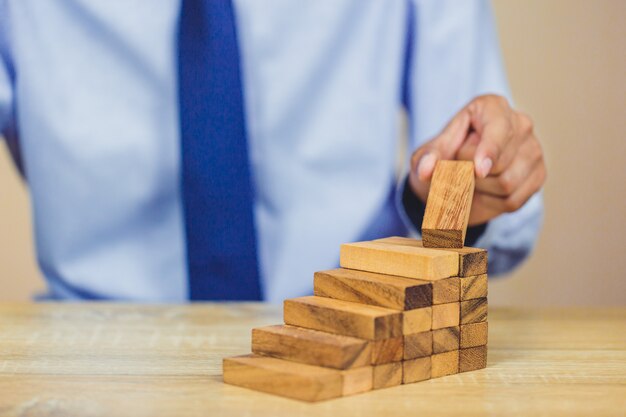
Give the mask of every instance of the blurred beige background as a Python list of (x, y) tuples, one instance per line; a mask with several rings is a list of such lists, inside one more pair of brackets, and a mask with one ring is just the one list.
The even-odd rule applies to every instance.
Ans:
[[(621, 244), (626, 236), (626, 36), (626, 0), (541, 0), (523, 1), (495, 0), (494, 4), (502, 46), (516, 105), (533, 116), (547, 155), (549, 177), (545, 190), (546, 208), (545, 227), (534, 256), (511, 277), (490, 281), (490, 303), (494, 305), (626, 305), (626, 256)], [(29, 204), (25, 189), (8, 159), (4, 147), (0, 145), (0, 300), (28, 299), (34, 291), (42, 289), (43, 284), (35, 265)]]

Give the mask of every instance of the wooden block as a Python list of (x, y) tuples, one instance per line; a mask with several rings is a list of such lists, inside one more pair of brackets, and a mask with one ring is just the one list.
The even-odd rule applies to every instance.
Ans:
[(461, 302), (460, 323), (465, 324), (487, 321), (488, 307), (487, 298), (480, 298)]
[(341, 268), (332, 270), (316, 272), (314, 276), (314, 294), (318, 296), (333, 298), (341, 300), (385, 307), (400, 310), (408, 310), (432, 305), (432, 284), (427, 281)]
[(432, 307), (420, 308), (403, 312), (403, 333), (404, 335), (417, 333), (431, 330), (432, 324)]
[(460, 326), (454, 326), (446, 328), (434, 330), (432, 331), (433, 335), (433, 354), (437, 354), (447, 352), (454, 350), (458, 350), (460, 345)]
[(404, 340), (402, 336), (400, 337), (370, 341), (371, 349), (371, 364), (374, 365), (385, 364), (385, 363), (401, 361), (403, 357), (404, 349)]
[(391, 244), (405, 246), (423, 247), (421, 240), (406, 237), (396, 236), (382, 238), (373, 240), (373, 242)]
[(430, 379), (431, 375), (431, 356), (419, 358), (403, 361), (403, 384), (406, 384), (425, 380)]
[(372, 382), (373, 389), (380, 389), (400, 385), (402, 382), (403, 374), (403, 369), (402, 362), (394, 362), (386, 364), (373, 366), (373, 384)]
[(422, 226), (422, 234), (424, 247), (455, 248), (462, 248), (464, 244), (475, 185), (474, 164), (470, 161), (449, 161), (439, 160), (435, 167), (427, 200)]
[[(438, 250), (452, 251), (459, 254), (459, 269), (458, 276), (463, 277), (480, 275), (487, 273), (488, 259), (488, 254), (486, 250), (477, 248), (467, 247), (461, 248), (450, 248), (440, 249)], [(381, 243), (405, 246), (419, 247), (423, 247), (423, 241), (404, 237), (389, 237), (386, 238), (374, 240), (374, 242)]]
[(459, 265), (459, 276), (462, 277), (473, 276), (487, 273), (488, 263), (488, 252), (484, 249), (468, 247), (464, 247), (459, 249), (455, 249), (459, 254), (460, 258)]
[(372, 340), (378, 340), (402, 336), (402, 312), (380, 307), (315, 296), (307, 296), (284, 301), (284, 320), (286, 324), (332, 333)]
[(431, 378), (436, 378), (444, 376), (449, 375), (455, 374), (459, 372), (459, 350), (432, 355), (431, 360)]
[(317, 401), (349, 395), (370, 390), (373, 382), (373, 368), (369, 366), (345, 370), (339, 370), (320, 367), (269, 357), (252, 354), (230, 358), (224, 358), (223, 363), (223, 374), (224, 382), (230, 384), (304, 401)]
[(429, 331), (417, 333), (404, 336), (404, 360), (414, 359), (420, 357), (424, 357), (432, 355), (433, 339), (432, 332)]
[(432, 286), (432, 294), (433, 304), (442, 304), (447, 303), (456, 302), (460, 301), (460, 277), (449, 277), (451, 278), (442, 279), (437, 281), (433, 281)]
[(488, 293), (488, 278), (487, 274), (482, 274), (480, 275), (460, 278), (460, 296), (462, 301), (479, 298), (483, 298), (487, 297)]
[(464, 349), (459, 350), (459, 372), (463, 372), (472, 371), (480, 369), (486, 368), (487, 362), (487, 347), (487, 345), (480, 346)]
[(459, 266), (459, 258), (456, 252), (408, 246), (392, 245), (372, 241), (343, 244), (340, 250), (340, 267), (378, 273), (431, 281), (458, 275)]
[(460, 349), (486, 345), (488, 342), (488, 324), (487, 320), (482, 322), (460, 325)]
[(459, 301), (454, 303), (451, 303), (435, 305), (432, 308), (432, 330), (439, 329), (449, 327), (458, 326), (460, 321), (460, 305)]
[(342, 396), (346, 396), (373, 390), (373, 366), (366, 366), (362, 367), (339, 371), (343, 378), (343, 383)]
[[(252, 353), (261, 354), (307, 364), (339, 369), (355, 368), (370, 365), (372, 360), (372, 344), (366, 340), (323, 332), (304, 328), (285, 325), (276, 325), (252, 329)], [(387, 356), (394, 345), (385, 345)], [(385, 355), (377, 352), (377, 357)]]

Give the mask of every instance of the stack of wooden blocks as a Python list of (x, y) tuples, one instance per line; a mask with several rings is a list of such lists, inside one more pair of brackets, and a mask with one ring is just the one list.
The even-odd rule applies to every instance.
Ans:
[[(473, 184), (473, 166), (471, 173), (471, 188), (459, 178), (459, 163), (453, 163), (454, 181), (452, 186), (443, 182), (440, 190), (438, 178), (445, 171), (440, 162), (435, 172), (423, 223), (424, 241), (397, 237), (341, 245), (340, 269), (314, 273), (314, 295), (284, 301), (284, 324), (252, 329), (252, 354), (224, 359), (223, 368), (226, 383), (306, 401), (318, 401), (480, 369), (487, 366), (487, 255), (486, 250), (463, 247)], [(441, 200), (446, 208), (449, 204), (462, 205), (460, 226), (442, 225), (447, 215), (438, 216), (431, 227), (425, 227), (428, 219), (432, 219), (438, 196), (443, 189), (445, 195)], [(464, 200), (459, 199), (458, 194), (464, 195)], [(459, 216), (457, 208), (453, 217)]]

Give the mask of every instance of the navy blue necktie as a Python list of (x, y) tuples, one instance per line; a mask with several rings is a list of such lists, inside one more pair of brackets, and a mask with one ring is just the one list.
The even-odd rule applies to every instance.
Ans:
[(253, 195), (246, 134), (238, 46), (232, 0), (183, 0), (179, 24), (178, 45), (178, 71), (182, 165), (182, 186), (189, 281), (189, 299), (194, 300), (261, 300), (253, 210)]

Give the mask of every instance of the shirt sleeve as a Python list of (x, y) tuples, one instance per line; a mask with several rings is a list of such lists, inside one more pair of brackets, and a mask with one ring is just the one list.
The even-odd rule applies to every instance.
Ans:
[[(474, 97), (490, 93), (501, 95), (511, 99), (500, 51), (492, 10), (487, 0), (476, 0), (460, 2), (453, 0), (413, 0), (414, 26), (406, 89), (410, 125), (409, 144), (410, 152), (437, 134), (454, 114)], [(489, 272), (496, 275), (509, 272), (527, 258), (536, 242), (541, 227), (543, 210), (542, 195), (538, 192), (517, 212), (502, 215), (477, 230), (473, 246), (486, 248), (489, 252)], [(401, 216), (412, 233), (418, 236), (421, 220), (408, 211), (415, 209), (405, 203), (405, 180), (399, 186), (397, 203)]]
[(4, 132), (10, 118), (12, 103), (12, 88), (4, 62), (0, 59), (0, 133)]
[(9, 53), (7, 29), (8, 25), (6, 9), (6, 5), (4, 1), (0, 0), (0, 137), (4, 133), (11, 121), (13, 112), (13, 86), (11, 72), (10, 58)]

